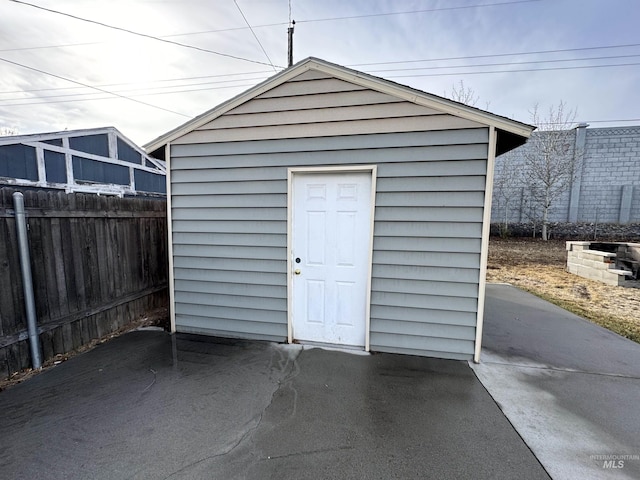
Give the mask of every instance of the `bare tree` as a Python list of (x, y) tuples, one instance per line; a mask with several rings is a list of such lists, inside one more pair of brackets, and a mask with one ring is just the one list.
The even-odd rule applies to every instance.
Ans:
[(517, 155), (512, 152), (508, 152), (500, 156), (496, 160), (493, 193), (497, 201), (497, 206), (503, 208), (503, 219), (500, 231), (501, 236), (507, 236), (509, 233), (509, 224), (513, 203), (515, 198), (520, 195), (522, 190), (520, 178), (520, 170), (517, 164)]
[(10, 136), (17, 135), (19, 130), (15, 127), (9, 127), (3, 126), (1, 127), (0, 128), (0, 136)]
[(570, 188), (578, 170), (578, 163), (580, 156), (575, 150), (575, 134), (574, 130), (576, 111), (567, 108), (565, 103), (561, 101), (557, 107), (551, 106), (545, 116), (541, 114), (537, 104), (531, 112), (532, 123), (538, 127), (537, 131), (533, 133), (524, 152), (524, 175), (530, 190), (533, 211), (541, 212), (542, 240), (549, 240), (549, 216), (557, 200)]
[(459, 80), (459, 84), (453, 84), (452, 89), (450, 93), (444, 92), (444, 96), (458, 102), (471, 106), (475, 106), (479, 100), (479, 96), (476, 95), (474, 90), (469, 87), (465, 87), (463, 80)]
[[(466, 87), (463, 80), (460, 80), (458, 84), (452, 84), (451, 92), (444, 91), (444, 96), (458, 102), (471, 106), (476, 106), (480, 98), (471, 87)], [(484, 108), (487, 109), (489, 108), (490, 102), (486, 101)]]

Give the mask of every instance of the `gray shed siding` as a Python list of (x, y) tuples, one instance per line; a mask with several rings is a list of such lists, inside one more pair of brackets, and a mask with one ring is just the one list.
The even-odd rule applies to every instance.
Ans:
[(480, 269), (481, 241), (489, 133), (485, 125), (448, 115), (315, 72), (309, 71), (247, 102), (171, 143), (172, 217), (176, 327), (178, 331), (278, 341), (287, 340), (287, 167), (309, 166), (378, 165), (372, 279), (370, 339), (371, 350), (463, 359), (471, 359), (474, 352)]

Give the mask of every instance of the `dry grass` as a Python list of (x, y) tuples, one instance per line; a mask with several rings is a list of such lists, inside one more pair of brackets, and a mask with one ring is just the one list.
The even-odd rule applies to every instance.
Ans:
[(508, 239), (492, 238), (490, 242), (487, 281), (510, 283), (628, 338), (640, 343), (640, 289), (617, 287), (610, 286), (565, 272), (566, 254), (565, 241), (551, 241), (547, 242), (531, 239)]

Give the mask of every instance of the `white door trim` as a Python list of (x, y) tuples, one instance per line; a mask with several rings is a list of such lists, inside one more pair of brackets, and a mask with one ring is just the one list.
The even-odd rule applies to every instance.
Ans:
[(370, 351), (370, 317), (373, 240), (377, 171), (377, 165), (363, 165), (361, 166), (304, 167), (288, 167), (287, 180), (288, 184), (287, 193), (287, 306), (288, 328), (288, 343), (293, 343), (293, 332), (292, 328), (293, 320), (293, 262), (292, 242), (293, 220), (293, 178), (295, 174), (326, 173), (338, 173), (371, 172), (371, 192), (370, 205), (371, 209), (370, 222), (368, 259), (365, 313), (365, 351)]

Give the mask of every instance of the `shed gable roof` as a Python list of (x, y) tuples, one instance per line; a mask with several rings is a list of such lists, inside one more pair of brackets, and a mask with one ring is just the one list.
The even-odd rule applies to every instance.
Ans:
[(148, 152), (153, 153), (169, 143), (207, 124), (211, 123), (229, 111), (239, 108), (254, 98), (262, 97), (286, 83), (296, 79), (310, 78), (315, 74), (332, 77), (337, 82), (353, 87), (373, 90), (397, 99), (405, 101), (489, 126), (493, 126), (503, 132), (503, 142), (521, 144), (529, 137), (534, 127), (472, 107), (387, 80), (314, 58), (310, 57), (279, 73), (235, 97), (204, 113), (143, 146)]

